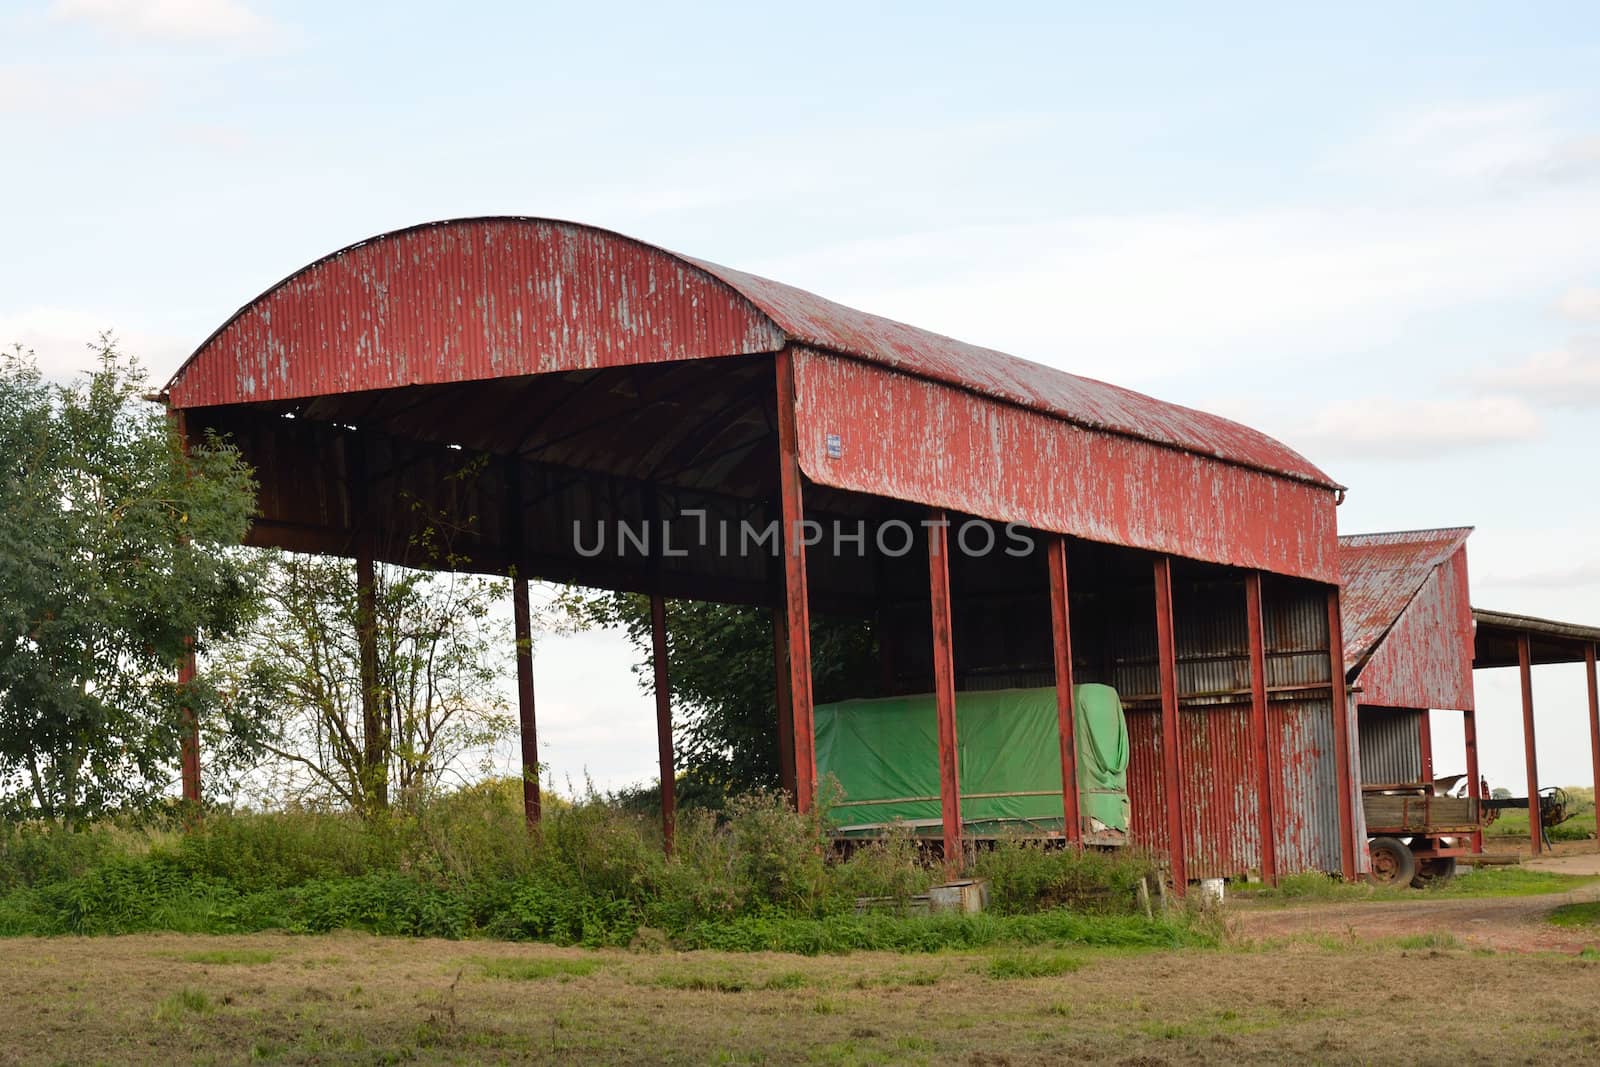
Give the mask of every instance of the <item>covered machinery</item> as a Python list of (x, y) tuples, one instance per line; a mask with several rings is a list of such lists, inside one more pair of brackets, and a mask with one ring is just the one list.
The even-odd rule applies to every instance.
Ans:
[[(815, 710), (818, 777), (834, 776), (844, 795), (829, 808), (835, 831), (845, 836), (871, 836), (897, 820), (917, 831), (937, 835), (941, 827), (936, 703), (933, 693), (819, 704)], [(979, 837), (1008, 832), (1061, 837), (1063, 828), (1062, 777), (1056, 692), (1053, 687), (960, 692), (957, 696), (958, 775), (964, 830)], [(1085, 844), (1116, 845), (1127, 841), (1130, 813), (1127, 786), (1129, 739), (1122, 703), (1113, 687), (1097, 684), (1074, 686), (1079, 808)]]

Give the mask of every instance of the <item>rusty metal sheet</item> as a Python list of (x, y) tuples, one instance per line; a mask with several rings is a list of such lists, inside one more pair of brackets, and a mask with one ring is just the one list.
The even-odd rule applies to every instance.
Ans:
[(1383, 636), (1392, 628), (1428, 578), (1431, 571), (1461, 549), (1473, 529), (1468, 527), (1351, 535), (1339, 537), (1341, 581), (1341, 611), (1346, 671), (1353, 670), (1370, 658)]
[(1423, 777), (1420, 742), (1421, 718), (1426, 712), (1413, 708), (1368, 707), (1364, 705), (1358, 708), (1359, 749), (1361, 758), (1360, 779), (1363, 784), (1374, 785), (1418, 782)]
[(1340, 488), (1330, 477), (1292, 449), (1262, 433), (1216, 415), (1163, 402), (1134, 391), (1068, 373), (848, 307), (771, 280), (695, 260), (759, 305), (794, 341), (813, 348), (846, 355), (1067, 420), (1090, 429), (1133, 437), (1328, 488)]
[(1277, 817), (1276, 857), (1281, 875), (1307, 871), (1339, 872), (1341, 865), (1340, 828), (1338, 801), (1340, 788), (1335, 761), (1332, 705), (1326, 694), (1269, 701), (1268, 727), (1274, 810)]
[(1187, 872), (1191, 878), (1228, 876), (1261, 869), (1260, 826), (1255, 757), (1251, 740), (1248, 704), (1184, 709), (1180, 714), (1182, 791), (1186, 809), (1184, 823), (1187, 845)]
[(1126, 716), (1128, 728), (1130, 752), (1127, 780), (1130, 808), (1130, 837), (1136, 845), (1154, 852), (1165, 852), (1167, 848), (1167, 831), (1162, 780), (1161, 728), (1159, 708), (1146, 707), (1139, 709), (1128, 709)]
[(1474, 636), (1469, 596), (1466, 551), (1464, 544), (1432, 569), (1396, 621), (1382, 638), (1354, 680), (1361, 702), (1392, 707), (1433, 708), (1460, 710), (1474, 710), (1473, 665)]
[(926, 504), (1103, 542), (1334, 583), (1338, 580), (1334, 494), (1325, 488), (1071, 423), (934, 382), (814, 351), (796, 360), (796, 397), (800, 463), (811, 480), (838, 488)]
[(764, 352), (780, 349), (786, 339), (769, 317), (704, 269), (662, 250), (599, 229), (543, 220), (498, 218), (431, 224), (391, 233), (345, 248), (296, 272), (237, 312), (180, 368), (166, 389), (174, 408), (290, 399), (410, 385), (450, 383), (539, 373)]
[(778, 350), (789, 340), (885, 366), (1109, 433), (1127, 436), (1330, 489), (1340, 486), (1289, 447), (1247, 426), (840, 305), (781, 283), (679, 255), (594, 227), (542, 219), (503, 217), (444, 221), (383, 234), (341, 250), (293, 274), (246, 306), (203, 344), (167, 386), (174, 407), (293, 398), (347, 391)]

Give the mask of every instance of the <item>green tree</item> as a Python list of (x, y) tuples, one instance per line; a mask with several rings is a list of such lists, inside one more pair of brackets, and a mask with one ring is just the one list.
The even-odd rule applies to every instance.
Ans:
[[(779, 786), (772, 612), (767, 608), (670, 599), (666, 604), (669, 673), (674, 711), (674, 752), (681, 803), (721, 807), (729, 797)], [(814, 699), (824, 702), (877, 693), (878, 683), (876, 648), (870, 627), (864, 620), (814, 616), (812, 620), (812, 658)], [(654, 685), (649, 598), (643, 595), (571, 589), (562, 603), (576, 625), (622, 628), (641, 656), (633, 668), (642, 688), (649, 692)]]
[(385, 565), (375, 567), (373, 628), (377, 645), (376, 699), (382, 735), (370, 740), (365, 727), (359, 634), (362, 617), (354, 564), (347, 560), (275, 554), (264, 585), (269, 611), (231, 656), (242, 684), (260, 704), (276, 709), (274, 730), (263, 746), (271, 759), (263, 769), (273, 799), (345, 807), (369, 815), (388, 807), (392, 797), (405, 801), (424, 798), (452, 774), (464, 776), (462, 764), (473, 753), (484, 754), (516, 731), (499, 683), (507, 675), (513, 647), (505, 622), (492, 611), (505, 597), (507, 583), (450, 571), (446, 555), (429, 560), (443, 569), (426, 571)]
[(175, 675), (190, 638), (197, 654), (249, 623), (256, 604), (257, 565), (239, 549), (255, 506), (252, 476), (235, 449), (214, 438), (193, 442), (187, 452), (163, 411), (141, 399), (145, 379), (136, 361), (120, 354), (109, 336), (100, 338), (97, 369), (63, 386), (45, 381), (32, 355), (19, 347), (0, 356), (0, 802), (8, 811), (73, 820), (112, 808), (144, 804), (161, 795), (172, 779), (186, 706), (212, 735), (249, 736), (248, 707), (227, 698), (207, 672), (180, 687)]

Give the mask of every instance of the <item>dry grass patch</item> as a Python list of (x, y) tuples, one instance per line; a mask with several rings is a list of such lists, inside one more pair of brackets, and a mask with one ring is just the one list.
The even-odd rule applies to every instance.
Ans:
[[(1423, 1032), (1440, 1061), (1587, 1062), (1600, 1058), (1600, 1025), (1591, 1008), (1600, 993), (1600, 963), (1570, 957), (1493, 955), (1445, 947), (1386, 945), (1359, 952), (1305, 943), (1285, 944), (1275, 951), (1183, 950), (1138, 953), (1040, 949), (907, 956), (873, 953), (814, 958), (773, 954), (667, 953), (659, 955), (354, 936), (165, 937), (0, 941), (0, 1009), (6, 1016), (5, 1063), (564, 1063), (803, 1063), (1044, 1064), (1049, 1063), (1386, 1062)], [(201, 983), (177, 955), (274, 953), (275, 966), (216, 966)], [(1452, 1025), (1437, 1027), (1437, 990), (1451, 991)], [(1537, 1005), (1504, 993), (1525, 987), (1543, 991)]]

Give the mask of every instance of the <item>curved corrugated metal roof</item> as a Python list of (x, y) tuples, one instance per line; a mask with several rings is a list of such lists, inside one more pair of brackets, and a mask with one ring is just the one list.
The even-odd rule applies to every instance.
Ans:
[(1341, 606), (1344, 640), (1345, 664), (1347, 671), (1367, 660), (1422, 587), (1435, 567), (1444, 562), (1466, 541), (1473, 527), (1461, 527), (1339, 536)]
[[(514, 224), (564, 229), (599, 239), (612, 239), (693, 268), (733, 290), (790, 341), (844, 355), (1046, 413), (1086, 427), (1128, 436), (1331, 489), (1343, 488), (1297, 452), (1265, 434), (1219, 416), (1159, 400), (1137, 392), (1059, 370), (848, 307), (784, 284), (665, 250), (609, 231), (576, 223), (522, 217), (486, 217), (428, 223), (364, 240), (312, 263), (266, 291), (228, 320), (186, 361), (165, 388), (170, 393), (207, 349), (279, 292), (326, 265), (395, 240), (442, 229)], [(242, 394), (236, 401), (245, 403), (258, 397)]]

